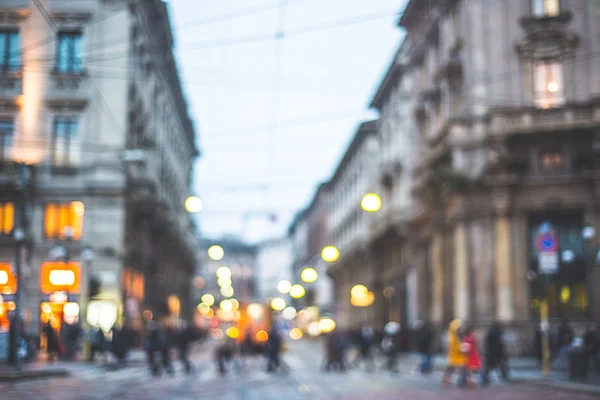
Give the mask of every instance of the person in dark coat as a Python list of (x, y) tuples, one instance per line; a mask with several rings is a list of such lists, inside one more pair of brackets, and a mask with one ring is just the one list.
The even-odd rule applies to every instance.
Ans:
[(431, 323), (427, 321), (417, 325), (417, 331), (416, 345), (418, 353), (421, 355), (421, 361), (418, 368), (419, 372), (426, 374), (432, 373), (432, 363), (435, 339), (435, 335), (433, 327)]
[(351, 364), (354, 366), (359, 366), (362, 360), (367, 363), (366, 371), (373, 371), (375, 367), (374, 360), (372, 352), (372, 347), (375, 340), (375, 334), (373, 328), (370, 326), (366, 325), (361, 328), (357, 338), (358, 342), (359, 351), (356, 357)]
[(91, 347), (90, 362), (94, 362), (96, 354), (100, 353), (106, 361), (105, 353), (106, 347), (106, 339), (104, 333), (98, 325), (91, 334)]
[(189, 348), (191, 343), (193, 339), (193, 334), (192, 330), (189, 326), (186, 321), (183, 321), (179, 333), (178, 342), (179, 358), (184, 367), (187, 374), (191, 373), (193, 369), (190, 361), (189, 360)]
[(590, 364), (594, 369), (599, 376), (600, 374), (600, 336), (598, 332), (597, 324), (592, 324), (588, 326), (588, 327), (584, 336), (584, 345), (586, 350), (586, 354)]
[(489, 373), (495, 369), (499, 369), (504, 380), (508, 380), (508, 363), (504, 340), (504, 331), (502, 326), (498, 321), (491, 326), (486, 335), (484, 344), (485, 362), (485, 367), (482, 376), (483, 384), (489, 384)]
[(280, 368), (281, 364), (280, 356), (282, 343), (282, 339), (277, 329), (274, 326), (269, 333), (267, 351), (267, 372), (276, 372)]
[(49, 320), (44, 327), (44, 333), (46, 337), (46, 349), (48, 356), (48, 360), (51, 364), (57, 359), (59, 354), (60, 346), (59, 338), (55, 330), (51, 325)]

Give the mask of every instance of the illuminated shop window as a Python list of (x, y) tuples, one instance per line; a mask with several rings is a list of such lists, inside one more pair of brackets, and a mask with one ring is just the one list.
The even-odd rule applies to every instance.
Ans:
[(66, 239), (70, 238), (76, 240), (80, 240), (82, 235), (84, 208), (84, 204), (78, 201), (67, 203), (49, 203), (45, 205), (44, 224), (44, 231), (46, 239)]
[(13, 229), (14, 223), (14, 203), (0, 203), (0, 235), (10, 235)]

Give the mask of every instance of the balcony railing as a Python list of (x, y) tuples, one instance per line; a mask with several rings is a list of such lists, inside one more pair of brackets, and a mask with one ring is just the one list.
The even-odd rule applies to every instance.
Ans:
[(511, 108), (495, 109), (490, 112), (490, 125), (492, 134), (498, 136), (515, 133), (530, 133), (542, 131), (551, 131), (597, 127), (600, 122), (600, 101), (584, 105), (567, 105), (563, 107), (547, 109), (527, 108)]
[(14, 98), (22, 95), (22, 75), (21, 71), (4, 71), (0, 70), (0, 97), (5, 98)]

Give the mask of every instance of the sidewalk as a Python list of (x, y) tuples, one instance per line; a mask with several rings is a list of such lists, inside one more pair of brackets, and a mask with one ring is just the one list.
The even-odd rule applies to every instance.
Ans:
[[(600, 376), (593, 371), (590, 371), (586, 380), (578, 381), (569, 379), (568, 372), (556, 371), (552, 371), (549, 377), (545, 380), (543, 373), (536, 360), (532, 358), (513, 358), (509, 360), (509, 366), (511, 381), (517, 383), (524, 383), (547, 386), (563, 389), (579, 391), (594, 394), (600, 395)], [(414, 368), (419, 362), (419, 355), (412, 353), (400, 355), (399, 362), (400, 366), (408, 366), (408, 368)], [(435, 370), (442, 373), (446, 367), (446, 359), (445, 355), (436, 355), (434, 360)]]
[[(26, 380), (73, 376), (82, 371), (90, 371), (113, 370), (118, 368), (115, 359), (112, 355), (108, 355), (107, 362), (99, 360), (93, 363), (84, 360), (66, 361), (60, 361), (50, 364), (45, 359), (22, 363), (20, 371), (13, 366), (6, 364), (0, 364), (0, 382), (14, 382)], [(134, 349), (129, 352), (127, 359), (128, 367), (145, 367), (146, 363), (146, 353), (140, 349)], [(198, 350), (205, 342), (200, 341), (192, 344), (190, 350), (190, 354)]]

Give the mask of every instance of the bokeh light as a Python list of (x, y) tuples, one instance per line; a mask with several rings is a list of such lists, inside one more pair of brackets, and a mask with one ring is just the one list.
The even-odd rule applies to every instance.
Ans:
[(230, 286), (225, 286), (227, 287), (222, 287), (220, 290), (221, 294), (225, 297), (232, 297), (234, 294), (234, 289)]
[(260, 342), (265, 342), (268, 340), (269, 336), (267, 332), (263, 330), (260, 330), (260, 331), (256, 333), (256, 340)]
[(215, 261), (218, 261), (224, 258), (224, 251), (222, 247), (217, 245), (214, 245), (209, 248), (207, 253), (208, 253), (209, 258)]
[(307, 331), (309, 335), (315, 337), (320, 335), (321, 331), (318, 322), (313, 322), (309, 324)]
[(382, 201), (380, 196), (375, 193), (369, 193), (364, 195), (361, 201), (361, 207), (364, 211), (371, 212), (376, 212), (380, 210), (382, 205)]
[(224, 337), (223, 332), (222, 330), (217, 328), (212, 330), (211, 335), (213, 339), (221, 339)]
[(294, 285), (293, 285), (290, 290), (290, 296), (293, 298), (298, 299), (304, 297), (304, 296), (306, 292), (303, 286), (298, 284)]
[(199, 197), (195, 196), (189, 196), (185, 201), (185, 209), (190, 213), (196, 213), (200, 212), (203, 208), (204, 206), (202, 201)]
[(204, 303), (199, 303), (201, 304), (198, 304), (197, 308), (200, 313), (203, 314), (203, 315), (208, 313), (208, 310), (210, 310), (210, 306), (208, 304)]
[(284, 299), (280, 298), (276, 298), (271, 301), (271, 308), (274, 310), (279, 311), (283, 310), (286, 306), (286, 303)]
[(220, 277), (222, 278), (218, 278), (217, 283), (219, 287), (223, 287), (232, 286), (232, 282), (231, 278), (227, 277)]
[(298, 340), (302, 338), (303, 336), (303, 335), (302, 331), (298, 328), (293, 328), (290, 332), (289, 334), (290, 338), (294, 340)]
[(206, 294), (202, 296), (202, 302), (210, 306), (214, 305), (215, 300), (213, 295), (209, 294)]
[(254, 320), (260, 320), (264, 315), (264, 306), (261, 304), (255, 303), (251, 303), (247, 308), (247, 313), (250, 318)]
[(279, 282), (277, 286), (277, 289), (280, 293), (285, 294), (289, 293), (290, 290), (292, 285), (291, 284), (290, 282), (286, 280), (283, 280)]
[(232, 275), (231, 271), (228, 267), (224, 266), (220, 266), (216, 271), (216, 276), (221, 279), (225, 279), (229, 278), (230, 279)]
[(332, 332), (335, 328), (336, 324), (334, 320), (330, 318), (324, 318), (319, 321), (319, 328), (321, 332), (326, 333)]
[(237, 339), (239, 336), (239, 332), (237, 327), (233, 326), (231, 327), (229, 327), (226, 331), (227, 336), (233, 339)]
[(322, 250), (321, 255), (322, 259), (327, 262), (334, 262), (339, 258), (340, 254), (338, 249), (334, 246), (328, 245), (330, 246), (325, 246)]
[(230, 301), (232, 305), (232, 309), (233, 311), (237, 311), (238, 310), (240, 305), (238, 301), (239, 300), (234, 299), (230, 299)]
[(318, 273), (314, 268), (310, 267), (302, 270), (301, 274), (301, 278), (303, 282), (310, 283), (315, 282), (318, 278)]
[(296, 309), (295, 308), (290, 306), (291, 307), (286, 307), (282, 312), (282, 317), (286, 320), (292, 320), (296, 317), (297, 313)]
[(366, 296), (368, 292), (368, 288), (363, 285), (360, 284), (353, 286), (351, 290), (351, 297), (356, 298), (361, 298)]
[(226, 312), (232, 311), (233, 307), (233, 306), (230, 300), (222, 300), (220, 304), (220, 309)]

